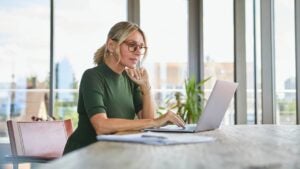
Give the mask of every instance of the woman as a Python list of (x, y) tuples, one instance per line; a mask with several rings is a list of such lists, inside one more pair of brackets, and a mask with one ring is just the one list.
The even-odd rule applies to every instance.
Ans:
[[(108, 35), (106, 43), (95, 53), (94, 60), (97, 66), (85, 71), (81, 80), (79, 92), (78, 110), (79, 118), (78, 127), (68, 140), (64, 150), (64, 154), (88, 145), (96, 141), (96, 135), (103, 134), (110, 134), (122, 131), (139, 130), (154, 127), (159, 127), (171, 123), (184, 127), (184, 121), (178, 116), (170, 111), (158, 118), (154, 118), (155, 109), (155, 105), (151, 94), (147, 71), (142, 68), (136, 68), (141, 58), (146, 56), (147, 50), (147, 45), (145, 36), (142, 30), (135, 24), (128, 22), (119, 22), (112, 27)], [(134, 119), (137, 115), (138, 119)]]

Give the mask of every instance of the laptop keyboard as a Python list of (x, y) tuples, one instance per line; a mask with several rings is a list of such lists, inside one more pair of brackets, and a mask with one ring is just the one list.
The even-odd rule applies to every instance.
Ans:
[(179, 127), (176, 125), (169, 125), (161, 127), (159, 128), (164, 129), (169, 129), (184, 130), (195, 130), (196, 128), (196, 124), (187, 124), (186, 123), (185, 128)]

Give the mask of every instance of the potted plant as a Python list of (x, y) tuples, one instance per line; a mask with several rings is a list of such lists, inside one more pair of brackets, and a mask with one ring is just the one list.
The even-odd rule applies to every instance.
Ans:
[(195, 123), (203, 111), (205, 99), (204, 96), (203, 86), (210, 78), (210, 77), (201, 81), (197, 84), (195, 77), (191, 77), (191, 78), (185, 80), (184, 85), (185, 83), (185, 92), (184, 94), (180, 92), (175, 92), (173, 96), (166, 100), (166, 107), (160, 107), (160, 110), (164, 110), (169, 109), (174, 111), (187, 123)]

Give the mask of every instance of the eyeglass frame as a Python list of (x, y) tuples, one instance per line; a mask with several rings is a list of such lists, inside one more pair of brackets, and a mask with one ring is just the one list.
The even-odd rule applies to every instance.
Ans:
[[(137, 51), (139, 49), (140, 52), (143, 56), (147, 51), (148, 47), (147, 46), (139, 45), (135, 42), (133, 40), (132, 42), (128, 41), (123, 41), (125, 42), (121, 42), (127, 45), (128, 49), (128, 51), (133, 53)], [(144, 52), (141, 52), (142, 51)]]

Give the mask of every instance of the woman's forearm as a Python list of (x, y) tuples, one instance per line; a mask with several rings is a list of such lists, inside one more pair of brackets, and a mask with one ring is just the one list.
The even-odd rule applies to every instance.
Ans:
[(142, 94), (143, 100), (143, 107), (141, 115), (141, 117), (139, 118), (144, 119), (154, 119), (155, 116), (154, 116), (156, 108), (154, 100), (152, 96), (151, 90), (149, 86), (148, 88), (143, 89), (142, 87), (142, 91), (143, 95)]
[(113, 118), (104, 118), (100, 116), (102, 115), (96, 115), (91, 118), (91, 121), (95, 130), (97, 134), (110, 134), (118, 132), (127, 131), (134, 131), (141, 130), (147, 128), (154, 127), (155, 125), (155, 123), (153, 119), (142, 119), (132, 120)]
[(107, 118), (107, 117), (106, 113), (99, 113), (91, 117), (90, 120), (97, 134), (110, 134), (118, 132), (127, 131), (136, 131), (141, 130), (147, 128), (155, 127), (159, 127), (167, 124), (168, 123), (172, 123), (177, 125), (178, 126), (184, 127), (184, 123), (182, 119), (177, 115), (170, 111), (168, 111), (168, 112), (161, 116), (157, 118), (153, 119), (141, 119), (133, 120), (114, 118)]

